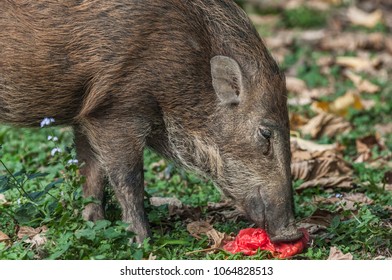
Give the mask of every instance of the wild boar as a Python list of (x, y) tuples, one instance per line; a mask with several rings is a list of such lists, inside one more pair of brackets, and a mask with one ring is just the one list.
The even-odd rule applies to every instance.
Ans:
[[(75, 0), (59, 1), (5, 0), (0, 3), (0, 122), (22, 126), (37, 126), (44, 117), (54, 117), (57, 123), (74, 127), (76, 147), (79, 159), (85, 163), (82, 172), (86, 179), (84, 194), (103, 201), (103, 178), (107, 175), (123, 211), (123, 220), (130, 223), (130, 229), (136, 233), (139, 242), (151, 234), (143, 205), (144, 194), (143, 175), (143, 149), (148, 147), (185, 168), (212, 179), (225, 195), (233, 199), (259, 227), (266, 229), (274, 241), (287, 241), (299, 239), (302, 235), (295, 227), (290, 169), (289, 123), (286, 101), (285, 77), (268, 51), (246, 14), (232, 0), (112, 0)], [(101, 204), (89, 204), (83, 214), (86, 219), (95, 220), (103, 218), (104, 212)]]

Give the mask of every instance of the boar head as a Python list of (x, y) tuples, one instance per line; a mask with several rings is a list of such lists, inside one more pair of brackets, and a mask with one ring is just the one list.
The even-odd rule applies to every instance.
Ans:
[(211, 133), (218, 150), (220, 163), (216, 164), (216, 169), (214, 181), (228, 197), (232, 198), (259, 227), (266, 229), (274, 242), (296, 240), (302, 236), (295, 226), (290, 164), (289, 120), (286, 101), (287, 101), (284, 75), (279, 70), (275, 63), (263, 70), (263, 66), (251, 69), (242, 66), (234, 59), (226, 56), (215, 56), (210, 60), (211, 68), (212, 85), (219, 102), (214, 117), (214, 128)]

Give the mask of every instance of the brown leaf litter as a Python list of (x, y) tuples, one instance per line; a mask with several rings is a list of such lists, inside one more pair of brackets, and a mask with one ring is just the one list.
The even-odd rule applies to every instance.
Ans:
[(7, 204), (8, 203), (6, 199), (4, 194), (0, 194), (0, 205)]
[(200, 220), (201, 221), (196, 221), (192, 222), (187, 225), (187, 229), (190, 234), (197, 239), (201, 239), (202, 235), (206, 235), (210, 243), (210, 247), (206, 249), (189, 252), (186, 254), (190, 254), (202, 252), (212, 252), (223, 248), (224, 244), (234, 239), (233, 237), (225, 233), (222, 233), (216, 230), (208, 221), (204, 221)]
[(48, 228), (45, 226), (40, 227), (36, 228), (25, 226), (21, 226), (18, 231), (17, 234), (18, 239), (23, 239), (25, 243), (29, 243), (33, 247), (40, 247), (46, 243), (47, 241), (45, 234), (47, 232)]
[(314, 117), (315, 118), (310, 119), (308, 123), (300, 127), (299, 130), (305, 135), (310, 135), (314, 140), (322, 136), (334, 137), (338, 134), (348, 133), (352, 128), (351, 124), (346, 120), (342, 117), (327, 113), (323, 112)]
[(381, 142), (381, 138), (377, 138), (377, 136), (375, 135), (367, 135), (367, 136), (360, 138), (356, 139), (356, 147), (358, 155), (359, 155), (355, 160), (356, 163), (368, 162), (375, 161), (372, 158), (373, 150), (376, 149), (380, 150), (380, 151), (385, 149), (385, 145)]
[(304, 228), (308, 231), (310, 235), (314, 235), (318, 234), (323, 231), (324, 231), (329, 227), (334, 216), (335, 215), (331, 212), (326, 210), (318, 209), (312, 214), (312, 215), (302, 220), (298, 223), (298, 227), (300, 228)]
[(347, 115), (350, 108), (356, 109), (357, 110), (361, 110), (365, 109), (364, 105), (358, 92), (352, 90), (348, 90), (344, 95), (337, 98), (333, 102), (321, 101), (317, 101), (313, 102), (311, 107), (315, 112), (320, 113), (329, 113), (343, 117)]
[(327, 260), (353, 260), (353, 255), (350, 253), (348, 253), (344, 254), (341, 250), (334, 246), (330, 248), (330, 252), (329, 256)]
[(360, 207), (364, 205), (370, 205), (374, 203), (374, 201), (368, 197), (363, 193), (346, 193), (342, 194), (338, 194), (328, 198), (322, 197), (317, 197), (313, 199), (317, 203), (322, 203), (333, 204), (338, 206), (338, 211), (342, 210), (357, 211), (359, 206)]
[[(295, 190), (299, 191), (311, 187), (318, 186), (326, 188), (331, 187), (352, 188), (352, 177), (351, 179), (352, 170), (351, 165), (347, 163), (336, 149), (336, 145), (330, 146), (326, 149), (325, 149), (324, 145), (316, 144), (310, 141), (305, 142), (312, 145), (305, 146), (298, 145), (298, 138), (293, 138), (291, 147), (292, 151), (292, 159), (291, 170), (293, 179), (297, 180), (300, 179), (305, 181)], [(320, 148), (318, 151), (315, 147)]]
[(378, 9), (372, 12), (368, 13), (354, 6), (350, 6), (348, 10), (346, 15), (349, 21), (354, 25), (365, 26), (363, 27), (371, 28), (375, 27), (375, 26), (383, 21), (383, 15), (382, 11)]
[(6, 234), (4, 232), (0, 231), (0, 243), (5, 243), (7, 246), (11, 245), (12, 241), (11, 243), (11, 238)]

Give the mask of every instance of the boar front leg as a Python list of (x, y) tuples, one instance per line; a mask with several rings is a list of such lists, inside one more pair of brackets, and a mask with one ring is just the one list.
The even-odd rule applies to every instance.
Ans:
[(98, 201), (95, 203), (91, 203), (85, 206), (83, 213), (83, 219), (91, 221), (96, 221), (104, 218), (103, 202), (104, 190), (104, 172), (86, 136), (85, 136), (78, 127), (75, 131), (75, 142), (77, 154), (78, 159), (80, 163), (84, 163), (80, 170), (81, 174), (86, 177), (86, 181), (83, 187), (83, 193), (84, 197), (91, 197)]
[[(146, 129), (141, 128), (139, 124), (132, 125), (131, 121), (125, 121), (117, 124), (110, 121), (105, 120), (92, 123), (86, 126), (87, 134), (104, 167), (122, 209), (123, 221), (130, 224), (129, 230), (136, 234), (136, 242), (140, 243), (146, 238), (150, 236), (150, 231), (144, 208), (144, 186), (143, 163), (144, 136)], [(126, 123), (126, 127), (122, 126)]]

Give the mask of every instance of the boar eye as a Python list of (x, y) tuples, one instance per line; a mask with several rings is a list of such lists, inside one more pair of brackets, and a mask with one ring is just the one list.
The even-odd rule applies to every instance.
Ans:
[(272, 134), (271, 130), (264, 128), (259, 128), (259, 135), (265, 139), (267, 140), (271, 140), (270, 139), (272, 135)]
[(259, 127), (258, 134), (260, 138), (261, 145), (262, 151), (264, 155), (268, 155), (270, 152), (271, 148), (271, 144), (270, 140), (272, 136), (272, 132), (271, 130), (264, 127)]

